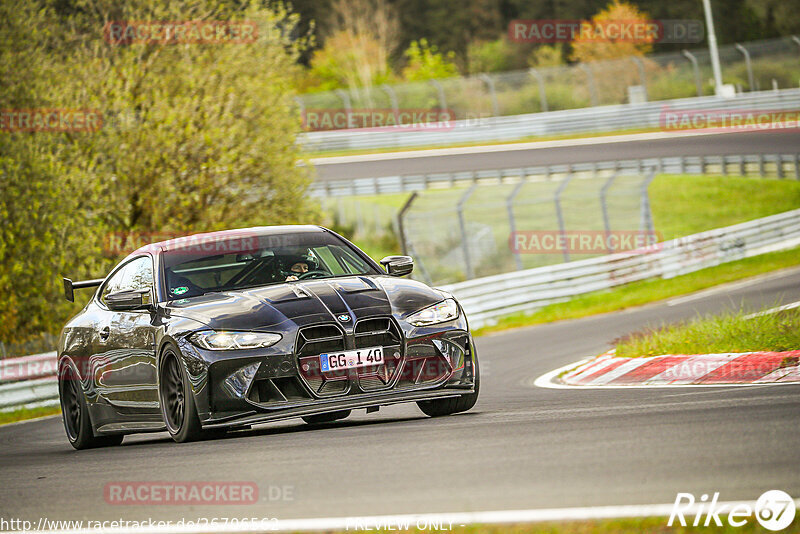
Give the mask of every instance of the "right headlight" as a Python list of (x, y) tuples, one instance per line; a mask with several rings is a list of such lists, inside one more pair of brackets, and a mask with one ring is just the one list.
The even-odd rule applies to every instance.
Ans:
[(406, 318), (407, 322), (415, 326), (426, 326), (440, 323), (452, 320), (458, 317), (459, 314), (457, 302), (450, 298), (443, 301), (415, 312)]
[(254, 332), (220, 331), (207, 330), (198, 332), (194, 334), (189, 338), (195, 345), (208, 350), (229, 350), (244, 349), (263, 348), (272, 346), (282, 338), (281, 334)]

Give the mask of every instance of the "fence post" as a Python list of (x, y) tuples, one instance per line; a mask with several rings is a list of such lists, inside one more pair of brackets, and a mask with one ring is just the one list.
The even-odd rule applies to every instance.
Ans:
[(598, 97), (595, 85), (594, 78), (591, 68), (588, 64), (584, 63), (580, 63), (578, 66), (586, 73), (587, 77), (590, 94), (592, 105), (594, 107), (598, 106)]
[(530, 68), (528, 72), (531, 76), (536, 77), (539, 88), (540, 103), (542, 112), (548, 112), (548, 105), (544, 79), (540, 72), (534, 68)]
[(745, 47), (736, 42), (735, 47), (738, 51), (742, 53), (745, 59), (746, 68), (748, 76), (748, 80), (749, 90), (751, 92), (755, 91), (753, 71), (752, 68), (750, 53)]
[(441, 110), (447, 110), (447, 103), (443, 87), (439, 81), (435, 79), (432, 79), (428, 81), (432, 85), (437, 89), (438, 93), (439, 101)]
[(653, 222), (651, 208), (649, 200), (649, 187), (655, 176), (655, 169), (651, 168), (647, 177), (642, 184), (641, 195), (641, 217), (642, 215), (641, 226), (643, 231), (648, 233), (651, 235), (655, 235), (654, 225)]
[(607, 206), (607, 192), (618, 175), (618, 173), (614, 172), (601, 188), (600, 194), (600, 198), (603, 220), (608, 248), (609, 253), (613, 253), (614, 251), (610, 241), (611, 229)]
[(483, 73), (478, 76), (481, 80), (485, 82), (489, 89), (490, 96), (492, 104), (493, 114), (496, 117), (500, 116), (499, 107), (496, 94), (494, 80), (487, 74)]
[(640, 84), (644, 91), (645, 99), (649, 102), (649, 98), (647, 90), (647, 85), (645, 69), (644, 63), (640, 57), (636, 56), (630, 57), (637, 66), (639, 72)]
[(390, 99), (391, 104), (393, 111), (395, 115), (399, 114), (399, 105), (396, 93), (390, 85), (386, 84), (382, 84), (380, 87), (383, 91), (387, 93)]
[(559, 185), (554, 196), (554, 201), (559, 228), (559, 232), (563, 239), (565, 247), (563, 253), (564, 262), (569, 262), (569, 252), (567, 244), (565, 223), (562, 212), (560, 199), (561, 195), (573, 177), (571, 164), (568, 168), (568, 175)]
[(352, 110), (350, 98), (346, 91), (340, 89), (336, 89), (335, 92), (342, 100), (348, 119), (348, 123), (349, 125), (349, 120)]
[(795, 168), (795, 178), (800, 181), (800, 153), (796, 153), (794, 158)]
[(777, 177), (780, 179), (784, 179), (783, 158), (782, 154), (776, 154), (776, 165)]
[(682, 53), (692, 64), (697, 92), (697, 96), (703, 96), (702, 88), (702, 84), (700, 72), (698, 62), (696, 56), (689, 51), (684, 49)]
[(759, 161), (759, 174), (761, 178), (765, 177), (765, 166), (764, 155), (763, 153), (758, 155)]
[(407, 255), (410, 248), (405, 231), (404, 220), (406, 214), (411, 207), (412, 204), (419, 194), (415, 191), (411, 193), (411, 194), (397, 214), (397, 227), (402, 250), (404, 255)]
[(476, 188), (478, 184), (474, 184), (462, 196), (457, 205), (457, 212), (462, 242), (462, 248), (464, 256), (467, 277), (468, 281), (474, 278), (474, 273), (471, 260), (469, 253), (469, 246), (463, 209), (464, 205)]
[[(520, 182), (516, 185), (511, 193), (507, 198), (506, 203), (508, 215), (510, 231), (510, 238), (513, 239), (516, 231), (516, 222), (513, 210), (513, 204), (517, 196), (525, 184), (525, 177), (522, 175)], [(512, 247), (512, 252), (517, 270), (522, 270), (523, 268), (519, 252), (516, 250), (514, 245), (509, 242)]]

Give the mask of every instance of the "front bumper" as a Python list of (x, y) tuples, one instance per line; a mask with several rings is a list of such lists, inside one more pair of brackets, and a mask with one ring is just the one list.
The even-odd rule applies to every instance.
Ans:
[[(463, 320), (433, 327), (401, 329), (399, 321), (385, 317), (355, 324), (349, 331), (332, 322), (300, 329), (291, 345), (263, 350), (223, 353), (199, 349), (187, 342), (181, 347), (194, 390), (198, 411), (203, 427), (235, 426), (348, 409), (368, 408), (392, 404), (458, 396), (474, 392), (476, 360), (474, 344)], [(378, 345), (384, 346), (385, 364), (328, 373), (319, 372), (319, 353)], [(342, 334), (334, 336), (334, 327)]]

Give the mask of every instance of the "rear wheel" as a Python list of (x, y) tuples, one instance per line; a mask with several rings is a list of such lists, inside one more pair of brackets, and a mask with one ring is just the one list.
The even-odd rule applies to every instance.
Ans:
[(84, 394), (80, 382), (79, 375), (71, 363), (66, 363), (59, 375), (59, 393), (64, 425), (69, 442), (76, 450), (118, 445), (122, 442), (124, 437), (122, 434), (103, 436), (95, 436), (92, 427)]
[(194, 401), (188, 377), (180, 361), (177, 350), (172, 346), (167, 346), (161, 360), (159, 368), (159, 396), (162, 416), (168, 431), (174, 440), (180, 443), (198, 440), (204, 437)]
[(351, 410), (342, 410), (339, 411), (321, 414), (306, 416), (302, 417), (303, 421), (309, 424), (316, 424), (327, 423), (346, 418), (351, 414)]
[(475, 392), (469, 394), (451, 398), (422, 401), (417, 402), (418, 406), (423, 413), (431, 417), (438, 417), (466, 411), (472, 408), (476, 403), (479, 395), (480, 383), (480, 375), (477, 360), (475, 362)]

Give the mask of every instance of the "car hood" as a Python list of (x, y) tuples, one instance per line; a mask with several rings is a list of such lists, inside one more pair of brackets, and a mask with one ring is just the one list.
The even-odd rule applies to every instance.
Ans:
[[(393, 315), (400, 318), (443, 299), (443, 293), (417, 281), (384, 276), (354, 276), (331, 279), (301, 281), (262, 287), (215, 293), (167, 302), (164, 306), (166, 314), (198, 321), (212, 329), (225, 330), (283, 330), (323, 322), (353, 322), (364, 317)], [(350, 316), (346, 321), (341, 321), (339, 316)]]

